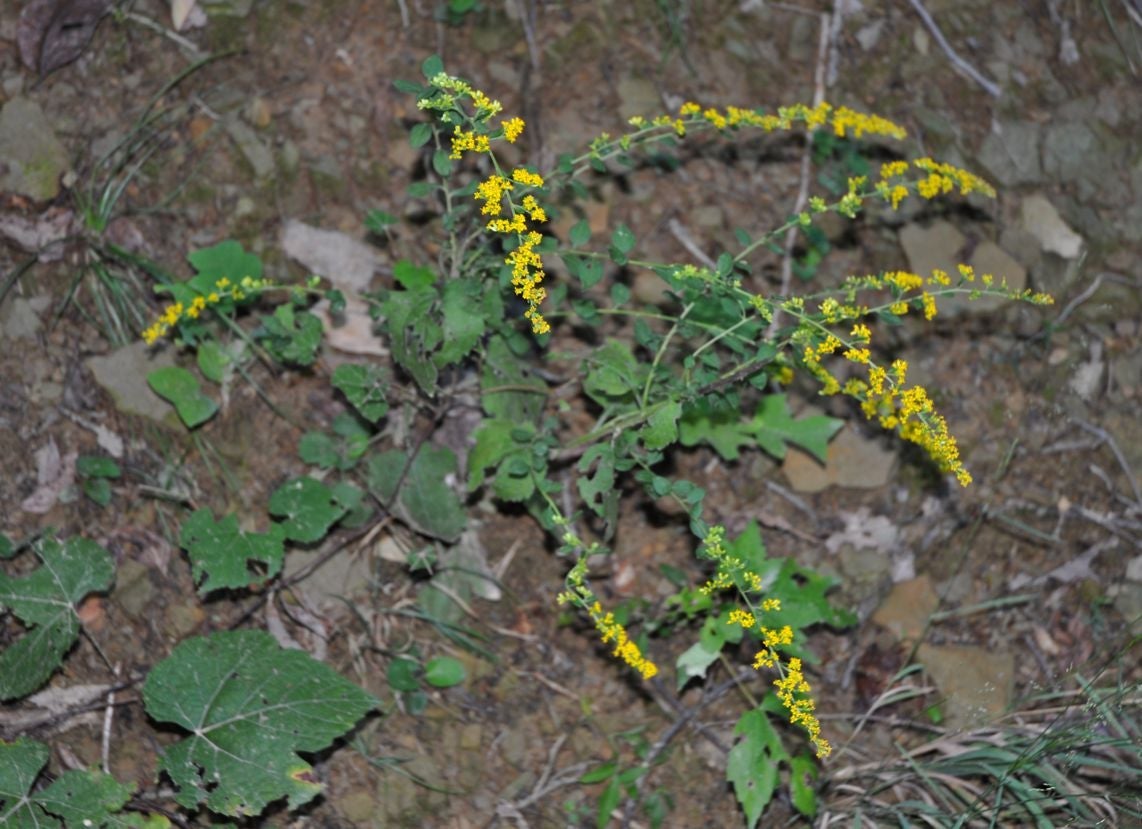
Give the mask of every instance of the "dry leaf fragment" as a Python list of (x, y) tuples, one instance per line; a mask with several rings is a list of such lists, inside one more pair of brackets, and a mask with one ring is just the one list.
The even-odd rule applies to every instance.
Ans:
[(111, 0), (33, 0), (21, 10), (17, 31), (17, 40), (22, 60), (26, 67), (45, 76), (77, 59), (87, 47), (99, 23), (112, 6)]

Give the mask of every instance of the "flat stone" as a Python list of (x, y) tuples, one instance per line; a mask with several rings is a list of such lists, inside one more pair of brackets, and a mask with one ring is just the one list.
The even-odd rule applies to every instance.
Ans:
[(620, 98), (619, 113), (624, 122), (635, 116), (652, 116), (660, 112), (663, 108), (661, 97), (656, 86), (647, 79), (629, 76), (620, 80), (617, 85), (617, 90)]
[(274, 156), (258, 137), (253, 129), (243, 122), (236, 119), (230, 119), (225, 122), (225, 129), (253, 170), (256, 179), (261, 180), (269, 178), (275, 172)]
[(978, 160), (995, 182), (1004, 186), (1039, 183), (1044, 179), (1040, 156), (1040, 128), (1037, 123), (1026, 121), (1014, 121), (999, 124), (985, 139), (977, 155)]
[(368, 290), (373, 277), (382, 263), (375, 250), (368, 245), (341, 232), (316, 228), (295, 220), (288, 220), (282, 229), (281, 246), (285, 253), (302, 264), (312, 272), (327, 278), (338, 288), (358, 294)]
[(917, 657), (942, 693), (948, 725), (951, 729), (971, 728), (994, 722), (1008, 711), (1013, 691), (1014, 659), (1012, 653), (970, 646), (947, 645), (941, 646), (924, 644), (919, 647)]
[(68, 171), (70, 164), (67, 152), (55, 134), (40, 105), (20, 96), (7, 101), (0, 112), (0, 191), (22, 195), (38, 202), (50, 201), (59, 195), (61, 177)]
[(172, 424), (178, 423), (173, 407), (153, 392), (147, 384), (146, 375), (157, 368), (175, 365), (173, 353), (168, 349), (157, 350), (149, 347), (141, 340), (104, 356), (89, 357), (85, 362), (98, 384), (111, 394), (118, 409), (124, 413), (146, 417), (157, 422)]
[(962, 253), (967, 241), (966, 237), (950, 222), (943, 220), (938, 220), (927, 226), (912, 224), (902, 227), (898, 235), (899, 241), (908, 261), (910, 270), (924, 278), (929, 277), (935, 269), (940, 269), (950, 274), (955, 274), (957, 265), (963, 262)]
[(824, 465), (808, 454), (791, 446), (782, 465), (782, 470), (796, 492), (818, 492), (832, 486), (860, 489), (877, 489), (886, 484), (890, 478), (896, 462), (896, 454), (883, 448), (877, 441), (863, 437), (847, 424), (829, 444)]
[(1051, 125), (1046, 131), (1043, 141), (1043, 169), (1048, 176), (1066, 181), (1077, 181), (1088, 176), (1092, 165), (1100, 149), (1098, 136), (1087, 124), (1079, 121)]
[(1083, 238), (1066, 224), (1053, 204), (1044, 195), (1036, 194), (1024, 199), (1021, 209), (1022, 226), (1038, 240), (1043, 250), (1057, 255), (1065, 259), (1076, 259), (1083, 248)]
[(872, 616), (872, 620), (886, 629), (897, 639), (903, 641), (915, 641), (923, 635), (930, 616), (937, 610), (940, 600), (926, 574), (911, 580), (895, 584), (888, 595)]
[(41, 326), (41, 320), (32, 302), (22, 297), (16, 297), (0, 304), (0, 337), (11, 339), (34, 339)]

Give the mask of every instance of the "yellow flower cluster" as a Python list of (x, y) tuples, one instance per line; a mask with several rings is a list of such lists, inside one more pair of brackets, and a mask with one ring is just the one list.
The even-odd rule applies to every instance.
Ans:
[[(821, 394), (832, 395), (842, 392), (860, 402), (862, 411), (870, 419), (876, 418), (883, 429), (897, 431), (902, 438), (918, 445), (926, 451), (942, 472), (953, 474), (962, 486), (968, 486), (973, 479), (960, 460), (957, 442), (949, 432), (944, 418), (937, 413), (926, 389), (920, 385), (905, 389), (907, 364), (904, 360), (895, 360), (890, 370), (875, 363), (868, 348), (870, 332), (866, 325), (858, 324), (851, 331), (849, 344), (843, 343), (836, 335), (828, 334), (817, 344), (806, 344), (802, 351), (802, 361), (811, 374), (822, 384)], [(850, 379), (842, 387), (836, 377), (821, 364), (824, 358), (843, 349), (842, 356), (850, 362), (868, 367), (868, 380)], [(935, 314), (934, 298), (925, 292), (921, 296), (927, 318)], [(884, 281), (894, 284), (902, 281), (910, 285), (913, 274), (887, 274)]]
[(715, 525), (709, 529), (703, 541), (701, 555), (714, 561), (716, 565), (714, 576), (698, 589), (704, 594), (709, 595), (717, 591), (737, 586), (742, 592), (760, 591), (762, 587), (761, 579), (756, 573), (748, 569), (738, 557), (733, 555), (725, 548), (725, 527)]
[(814, 713), (815, 701), (807, 695), (812, 691), (802, 672), (802, 661), (798, 658), (791, 658), (785, 667), (784, 676), (774, 681), (777, 691), (777, 695), (782, 704), (790, 713), (790, 723), (802, 725), (809, 734), (810, 740), (815, 747), (818, 759), (826, 757), (833, 751), (830, 743), (820, 736), (820, 724)]
[(498, 101), (491, 99), (483, 92), (474, 88), (464, 80), (440, 72), (429, 81), (437, 91), (432, 97), (420, 99), (417, 104), (418, 108), (444, 112), (457, 109), (457, 100), (466, 98), (471, 101), (475, 109), (475, 120), (485, 121), (501, 111), (503, 105)]
[(215, 289), (206, 294), (196, 295), (189, 304), (176, 302), (166, 306), (158, 319), (142, 332), (142, 338), (147, 345), (153, 344), (167, 334), (182, 321), (197, 319), (206, 308), (216, 305), (225, 299), (240, 301), (244, 299), (250, 294), (272, 286), (268, 279), (256, 279), (245, 275), (236, 286), (225, 276), (215, 282)]
[(461, 126), (457, 125), (452, 138), (449, 158), (456, 160), (460, 159), (465, 151), (480, 153), (490, 152), (490, 142), (487, 135), (478, 134), (474, 131), (465, 131)]
[(630, 640), (623, 626), (614, 619), (613, 612), (604, 612), (600, 604), (596, 601), (589, 607), (589, 612), (604, 643), (615, 641), (613, 654), (640, 673), (644, 679), (652, 679), (659, 671), (654, 663), (644, 657), (636, 644)]
[(640, 130), (649, 127), (670, 127), (680, 136), (685, 136), (688, 127), (697, 124), (708, 124), (719, 130), (733, 129), (747, 126), (759, 128), (767, 132), (791, 130), (796, 123), (803, 123), (810, 129), (829, 126), (837, 136), (859, 138), (865, 135), (883, 135), (899, 139), (905, 138), (907, 134), (902, 127), (884, 118), (855, 111), (845, 107), (835, 107), (825, 101), (813, 107), (800, 104), (779, 108), (776, 114), (766, 114), (759, 111), (728, 106), (724, 112), (689, 101), (679, 108), (678, 117), (661, 115), (649, 120), (640, 116), (632, 117), (628, 123)]
[[(996, 195), (993, 187), (985, 180), (966, 170), (925, 157), (911, 161), (893, 161), (882, 165), (875, 191), (895, 209), (909, 195), (911, 185), (921, 197), (929, 200), (956, 190), (962, 195), (978, 192), (992, 198)], [(899, 181), (913, 168), (923, 171), (926, 175), (914, 182)]]
[[(561, 604), (572, 603), (587, 611), (601, 635), (601, 641), (605, 643), (615, 642), (613, 654), (640, 673), (644, 679), (653, 678), (658, 672), (657, 666), (643, 655), (638, 645), (631, 640), (623, 625), (616, 620), (611, 612), (605, 611), (586, 582), (587, 556), (582, 556), (569, 572), (565, 583), (568, 589), (557, 596), (557, 601)], [(569, 546), (581, 546), (581, 541), (570, 532), (563, 538)]]
[(516, 184), (528, 187), (542, 187), (545, 181), (541, 176), (524, 168), (517, 168), (512, 172), (511, 180), (499, 175), (492, 175), (477, 187), (475, 198), (483, 203), (480, 213), (498, 217), (502, 215), (505, 194), (511, 217), (492, 218), (486, 227), (493, 232), (516, 235), (518, 244), (504, 260), (513, 268), (511, 278), (514, 292), (529, 304), (524, 316), (531, 322), (533, 333), (542, 334), (550, 331), (550, 325), (538, 310), (547, 292), (540, 284), (545, 276), (542, 259), (536, 248), (543, 240), (542, 234), (528, 227), (528, 219), (538, 225), (547, 221), (547, 214), (533, 194), (525, 194), (517, 208), (510, 195)]

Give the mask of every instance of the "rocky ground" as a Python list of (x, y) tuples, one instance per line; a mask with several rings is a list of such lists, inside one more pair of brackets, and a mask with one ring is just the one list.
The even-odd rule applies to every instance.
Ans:
[[(146, 350), (136, 334), (160, 305), (143, 267), (108, 271), (101, 253), (109, 242), (187, 275), (186, 252), (234, 237), (265, 259), (268, 275), (286, 282), (329, 267), (374, 287), (391, 278), (391, 261), (423, 253), (425, 229), (408, 221), (383, 245), (363, 244), (368, 209), (416, 217), (405, 191), (422, 161), (405, 139), (416, 105), (392, 87), (432, 53), (528, 120), (526, 157), (541, 166), (638, 114), (655, 114), (684, 100), (748, 106), (810, 101), (819, 86), (833, 102), (891, 117), (911, 132), (903, 154), (926, 154), (982, 173), (998, 186), (998, 200), (915, 204), (826, 229), (832, 248), (813, 285), (892, 266), (923, 272), (965, 261), (1057, 298), (1055, 307), (948, 306), (933, 326), (903, 326), (889, 336), (944, 412), (977, 483), (964, 492), (934, 478), (918, 457), (863, 425), (844, 401), (821, 403), (809, 386), (795, 387), (797, 407), (817, 405), (847, 420), (824, 467), (794, 450), (780, 466), (755, 452), (730, 465), (699, 449), (678, 461), (708, 490), (714, 518), (735, 532), (757, 519), (771, 551), (842, 578), (838, 599), (861, 616), (857, 629), (821, 633), (812, 644), (823, 660), (813, 677), (826, 734), (839, 746), (908, 655), (924, 665), (932, 697), (893, 713), (915, 718), (937, 698), (952, 730), (994, 721), (1078, 672), (1125, 664), (1122, 682), (1138, 682), (1137, 654), (1117, 662), (1142, 615), (1142, 348), (1142, 32), (1127, 2), (1086, 3), (927, 0), (926, 7), (960, 57), (1000, 91), (997, 96), (957, 69), (910, 2), (841, 1), (822, 36), (822, 3), (486, 1), (448, 21), (448, 2), (210, 3), (176, 35), (164, 3), (130, 2), (99, 22), (90, 45), (72, 45), (48, 22), (36, 38), (19, 28), (19, 4), (6, 0), (0, 29), (0, 467), (1, 532), (18, 539), (47, 527), (95, 539), (116, 553), (119, 574), (111, 595), (84, 605), (84, 623), (125, 677), (142, 672), (185, 636), (227, 626), (250, 600), (200, 602), (175, 539), (187, 503), (255, 512), (278, 482), (300, 471), (297, 428), (276, 418), (248, 385), (235, 384), (220, 416), (191, 440), (141, 380), (148, 369), (185, 358), (172, 349)], [(501, 596), (475, 602), (471, 622), (498, 662), (460, 651), (470, 678), (415, 715), (394, 706), (319, 764), (328, 796), (300, 818), (274, 813), (271, 824), (342, 826), (592, 825), (597, 787), (575, 782), (586, 769), (660, 739), (685, 707), (702, 704), (701, 722), (727, 746), (741, 701), (632, 683), (554, 606), (563, 567), (528, 518), (488, 510), (479, 537), (489, 561), (503, 563)], [(799, 143), (695, 158), (672, 176), (644, 169), (622, 187), (601, 186), (587, 217), (599, 231), (625, 220), (661, 261), (688, 259), (686, 239), (709, 251), (732, 245), (734, 226), (768, 227), (793, 207), (801, 180)], [(391, 703), (384, 648), (415, 638), (428, 650), (444, 647), (429, 628), (390, 613), (408, 606), (416, 588), (379, 538), (321, 569), (302, 585), (331, 635), (328, 661)], [(740, 825), (717, 745), (683, 730), (647, 784), (670, 795), (666, 827)], [(658, 566), (692, 567), (684, 531), (633, 507), (618, 536), (612, 596), (656, 595), (667, 590)], [(141, 709), (125, 704), (115, 720), (110, 769), (161, 800), (154, 773), (157, 743)], [(332, 416), (327, 371), (262, 378), (278, 405), (312, 428)], [(876, 722), (825, 767), (824, 780), (917, 738), (907, 727)], [(81, 495), (77, 455), (113, 455), (125, 470), (106, 508)], [(102, 722), (74, 719), (52, 767), (99, 762)], [(106, 666), (83, 639), (54, 684), (109, 682)], [(101, 161), (123, 141), (139, 143), (124, 170)], [(853, 802), (840, 786), (824, 789), (823, 804), (842, 812)], [(778, 257), (760, 275), (773, 291), (780, 282)], [(133, 316), (132, 295), (150, 304)]]

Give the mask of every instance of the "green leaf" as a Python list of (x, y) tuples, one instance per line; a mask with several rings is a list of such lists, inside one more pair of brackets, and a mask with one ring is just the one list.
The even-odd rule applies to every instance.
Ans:
[[(196, 295), (206, 295), (216, 290), (218, 282), (223, 279), (228, 280), (231, 286), (238, 286), (243, 278), (260, 279), (263, 273), (263, 264), (257, 255), (246, 252), (240, 243), (234, 240), (227, 240), (213, 246), (195, 251), (188, 255), (188, 259), (198, 274), (186, 283), (188, 295), (180, 296), (175, 292), (176, 299), (184, 302)], [(219, 307), (225, 311), (230, 301), (224, 301)]]
[(610, 779), (615, 773), (617, 769), (617, 762), (612, 760), (604, 763), (584, 773), (578, 780), (579, 784), (588, 785), (598, 783)]
[(622, 794), (622, 785), (618, 777), (613, 777), (610, 781), (599, 799), (596, 818), (596, 829), (603, 829), (610, 823), (612, 814), (620, 802)]
[(377, 234), (383, 234), (386, 228), (399, 223), (399, 218), (385, 211), (377, 209), (371, 209), (366, 212), (364, 220), (365, 227), (369, 232)]
[(425, 79), (430, 82), (438, 75), (444, 72), (443, 62), (439, 55), (434, 54), (429, 56), (422, 62), (421, 69)]
[[(486, 413), (493, 418), (512, 422), (518, 425), (536, 422), (544, 406), (547, 391), (545, 383), (526, 369), (527, 363), (512, 352), (504, 338), (500, 336), (492, 336), (487, 343), (481, 383), (482, 394), (481, 403)], [(530, 387), (535, 391), (517, 390)], [(510, 390), (494, 391), (509, 386)]]
[(591, 398), (603, 406), (619, 400), (632, 399), (632, 393), (641, 388), (639, 364), (631, 352), (628, 344), (615, 340), (609, 340), (605, 346), (597, 349), (590, 359), (591, 368), (584, 381), (584, 389)]
[(434, 171), (442, 177), (449, 177), (452, 171), (452, 162), (447, 151), (443, 149), (438, 149), (434, 151), (432, 161)]
[(613, 446), (606, 443), (599, 443), (589, 447), (580, 459), (577, 468), (582, 473), (586, 473), (594, 464), (595, 470), (590, 477), (584, 474), (578, 477), (577, 486), (581, 497), (592, 510), (601, 517), (605, 517), (608, 505), (607, 500), (614, 490), (615, 482), (615, 455)]
[(438, 657), (428, 661), (425, 667), (425, 679), (428, 684), (438, 688), (447, 688), (460, 684), (466, 677), (466, 672), (462, 662), (452, 657)]
[(322, 789), (311, 766), (297, 754), (319, 752), (355, 725), (362, 716), (378, 704), (378, 700), (305, 653), (281, 648), (268, 633), (254, 630), (238, 630), (187, 639), (151, 671), (142, 689), (146, 712), (157, 721), (177, 724), (192, 734), (164, 751), (159, 766), (177, 786), (176, 802), (192, 811), (202, 804), (214, 812), (231, 816), (259, 815), (271, 801), (285, 797), (292, 810), (312, 800)]
[(112, 497), (112, 491), (110, 481), (105, 478), (89, 478), (82, 481), (82, 489), (86, 497), (101, 506), (108, 506)]
[(0, 820), (6, 829), (43, 829), (62, 826), (95, 828), (128, 821), (112, 820), (131, 797), (135, 787), (120, 783), (111, 776), (98, 771), (69, 770), (63, 773), (50, 785), (33, 793), (31, 789), (49, 757), (49, 748), (41, 743), (21, 738), (11, 743), (0, 741)]
[(612, 235), (611, 245), (622, 254), (627, 254), (634, 248), (636, 240), (632, 231), (624, 224), (619, 223)]
[(84, 455), (79, 457), (76, 462), (76, 471), (81, 476), (91, 478), (101, 478), (118, 479), (121, 475), (121, 470), (119, 466), (113, 459), (103, 456)]
[(235, 514), (229, 514), (216, 522), (210, 508), (202, 508), (192, 513), (182, 524), (179, 543), (187, 552), (192, 566), (192, 574), (200, 594), (204, 595), (218, 589), (244, 589), (271, 579), (281, 570), (284, 553), (285, 532), (280, 525), (272, 524), (266, 533), (247, 532), (240, 529)]
[(799, 812), (810, 818), (816, 815), (818, 806), (816, 792), (813, 783), (817, 779), (819, 772), (818, 764), (810, 755), (802, 754), (791, 758), (789, 783), (792, 802)]
[(535, 491), (535, 483), (530, 471), (524, 474), (516, 475), (501, 467), (493, 481), (493, 492), (500, 499), (510, 502), (521, 502), (527, 500)]
[(386, 678), (389, 685), (393, 690), (406, 693), (417, 691), (420, 687), (419, 677), (420, 673), (420, 666), (415, 660), (404, 658), (398, 658), (389, 663), (386, 673)]
[(425, 445), (418, 451), (403, 478), (400, 477), (406, 462), (406, 454), (397, 450), (391, 450), (373, 455), (368, 459), (366, 477), (369, 488), (383, 504), (418, 532), (449, 542), (457, 541), (466, 524), (466, 516), (459, 498), (445, 480), (456, 472), (456, 458), (447, 448)]
[(414, 287), (404, 291), (389, 291), (382, 308), (390, 338), (393, 356), (397, 363), (408, 372), (427, 395), (432, 396), (436, 393), (437, 368), (428, 355), (440, 345), (442, 330), (431, 311), (438, 295), (429, 284), (421, 284), (426, 278), (435, 281), (435, 275), (427, 269), (417, 269), (410, 265), (401, 269), (399, 263), (394, 269), (394, 274), (399, 270)]
[(198, 345), (196, 357), (198, 368), (206, 379), (216, 383), (221, 383), (224, 378), (226, 369), (232, 362), (229, 353), (219, 345), (216, 341), (211, 339), (203, 341)]
[(345, 514), (347, 508), (335, 499), (332, 489), (309, 477), (302, 477), (286, 482), (272, 494), (269, 501), (269, 514), (286, 518), (281, 525), (288, 539), (304, 543), (317, 542), (326, 535), (331, 527)]
[(299, 456), (305, 463), (317, 466), (323, 469), (330, 469), (337, 465), (339, 457), (335, 443), (329, 435), (319, 432), (308, 432), (302, 436), (299, 442), (298, 449)]
[(467, 463), (469, 476), (467, 485), (469, 493), (475, 491), (484, 482), (486, 469), (498, 466), (507, 455), (518, 449), (516, 442), (513, 437), (513, 431), (517, 428), (513, 422), (502, 420), (485, 420), (474, 433), (475, 444), (468, 454)]
[(670, 445), (678, 440), (678, 420), (681, 415), (682, 409), (681, 404), (673, 399), (655, 410), (639, 433), (640, 438), (647, 449), (660, 450)]
[(755, 437), (759, 446), (766, 452), (779, 460), (784, 458), (786, 453), (786, 443), (792, 443), (804, 449), (824, 464), (826, 460), (827, 446), (829, 441), (843, 425), (843, 421), (823, 415), (814, 415), (795, 420), (790, 415), (785, 394), (772, 394), (764, 397), (759, 408), (747, 428)]
[(320, 319), (306, 311), (297, 311), (291, 303), (278, 306), (272, 317), (264, 318), (262, 325), (255, 334), (262, 342), (271, 355), (283, 363), (301, 366), (311, 365), (316, 359), (318, 349), (321, 343), (323, 328)]
[(727, 762), (727, 779), (733, 786), (736, 797), (744, 812), (749, 829), (756, 826), (764, 809), (772, 799), (778, 778), (778, 764), (789, 757), (772, 726), (765, 711), (755, 708), (744, 713), (735, 728), (734, 735), (741, 738), (730, 751)]
[(458, 362), (470, 353), (485, 333), (485, 318), (480, 312), (478, 292), (482, 289), (480, 283), (475, 280), (454, 280), (445, 284), (442, 299), (443, 344), (434, 359), (436, 366), (443, 367)]
[(682, 416), (678, 423), (680, 443), (685, 446), (694, 446), (704, 442), (713, 447), (724, 460), (736, 460), (739, 456), (739, 447), (753, 445), (754, 439), (743, 422), (741, 413), (739, 409), (726, 406), (714, 406), (705, 400), (701, 400), (684, 408)]
[(202, 393), (197, 378), (187, 370), (177, 366), (166, 366), (150, 372), (147, 376), (147, 382), (154, 392), (175, 406), (176, 412), (187, 427), (192, 429), (210, 419), (218, 411), (218, 404)]
[(457, 541), (466, 524), (466, 514), (458, 497), (445, 480), (456, 473), (457, 463), (454, 455), (448, 448), (424, 445), (417, 453), (400, 488), (398, 499), (404, 517), (413, 528), (422, 533), (449, 542)]
[(386, 399), (387, 381), (383, 369), (376, 365), (342, 364), (335, 369), (332, 378), (332, 385), (342, 392), (351, 405), (370, 423), (375, 423), (387, 413), (389, 407)]
[(721, 649), (711, 650), (705, 643), (697, 642), (681, 654), (676, 660), (677, 680), (677, 686), (679, 690), (693, 678), (704, 678), (709, 667), (718, 659)]
[(410, 144), (414, 149), (418, 149), (428, 143), (432, 137), (432, 128), (430, 123), (425, 122), (421, 122), (414, 125), (411, 129), (409, 135), (409, 140)]
[(590, 240), (591, 234), (589, 223), (584, 219), (578, 222), (570, 229), (569, 236), (570, 244), (576, 248), (581, 248)]
[(62, 543), (50, 536), (34, 542), (32, 547), (42, 566), (22, 576), (13, 577), (0, 570), (0, 614), (11, 612), (23, 625), (26, 631), (0, 653), (0, 701), (18, 698), (33, 692), (51, 676), (75, 641), (79, 632), (79, 622), (75, 608), (88, 594), (108, 590), (114, 578), (114, 564), (108, 552), (90, 540), (74, 537)]

